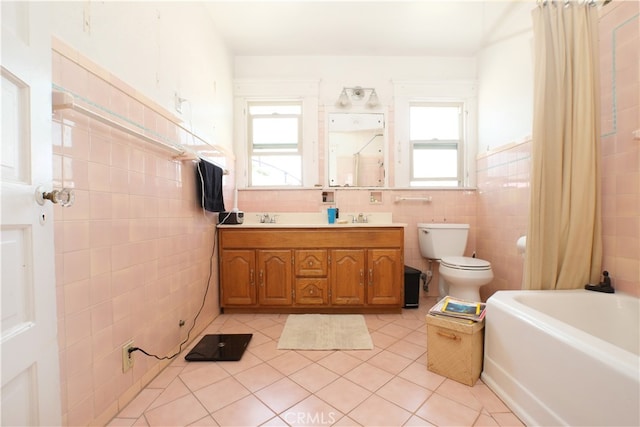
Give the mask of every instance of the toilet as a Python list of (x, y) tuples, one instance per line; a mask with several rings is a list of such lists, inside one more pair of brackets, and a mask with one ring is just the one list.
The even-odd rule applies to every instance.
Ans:
[(441, 298), (447, 295), (457, 298), (472, 301), (481, 301), (479, 291), (480, 287), (490, 282), (494, 278), (490, 262), (476, 258), (463, 256), (466, 246), (469, 229), (469, 224), (429, 223), (419, 223), (418, 227), (420, 252), (423, 257), (440, 262), (439, 273), (439, 294)]

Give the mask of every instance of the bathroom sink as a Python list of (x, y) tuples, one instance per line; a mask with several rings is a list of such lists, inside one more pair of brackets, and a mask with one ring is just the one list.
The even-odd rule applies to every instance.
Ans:
[(392, 223), (392, 214), (389, 212), (363, 213), (363, 217), (367, 217), (367, 222), (356, 223), (352, 222), (352, 216), (358, 217), (358, 213), (344, 213), (340, 212), (340, 216), (334, 224), (329, 224), (326, 213), (322, 212), (312, 213), (307, 212), (303, 213), (281, 212), (267, 212), (269, 216), (268, 222), (261, 222), (265, 217), (265, 212), (244, 212), (244, 223), (240, 225), (229, 225), (229, 227), (278, 228), (307, 228), (330, 227), (368, 227), (403, 226), (407, 224)]

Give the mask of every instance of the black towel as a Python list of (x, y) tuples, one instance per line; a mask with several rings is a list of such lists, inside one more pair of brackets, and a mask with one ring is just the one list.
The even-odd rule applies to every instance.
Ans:
[(196, 168), (196, 180), (198, 191), (198, 197), (203, 208), (211, 212), (221, 212), (225, 211), (223, 196), (223, 169), (213, 164), (201, 159)]

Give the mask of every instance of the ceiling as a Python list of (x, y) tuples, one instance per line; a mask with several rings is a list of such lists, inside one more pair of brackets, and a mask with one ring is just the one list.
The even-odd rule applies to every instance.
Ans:
[(484, 46), (522, 29), (514, 28), (509, 19), (516, 10), (526, 6), (530, 11), (536, 0), (498, 0), (488, 1), (476, 0), (460, 1), (448, 0), (344, 1), (334, 0), (314, 1), (310, 0), (284, 1), (209, 0), (205, 2), (217, 30), (234, 56), (273, 55), (437, 56), (473, 56)]

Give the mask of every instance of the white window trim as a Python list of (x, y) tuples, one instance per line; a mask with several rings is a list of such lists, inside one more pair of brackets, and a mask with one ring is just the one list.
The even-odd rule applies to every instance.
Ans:
[[(249, 144), (247, 132), (248, 126), (248, 119), (247, 110), (249, 102), (297, 101), (302, 103), (302, 144), (300, 148), (302, 156), (302, 188), (312, 187), (319, 181), (318, 152), (318, 113), (319, 81), (300, 81), (244, 80), (234, 82), (234, 151), (236, 155), (236, 188), (248, 188), (249, 180)], [(254, 186), (249, 188), (259, 189), (266, 189), (271, 187)], [(293, 188), (290, 186), (284, 186), (278, 188)]]
[(447, 189), (462, 188), (475, 188), (476, 184), (477, 128), (477, 84), (473, 81), (444, 81), (442, 82), (394, 82), (395, 101), (394, 106), (395, 111), (394, 174), (396, 188), (435, 188), (433, 187), (410, 187), (411, 153), (411, 142), (409, 136), (409, 108), (411, 103), (422, 102), (461, 102), (465, 105), (466, 121), (464, 128), (464, 138), (462, 174), (462, 187), (442, 187)]

